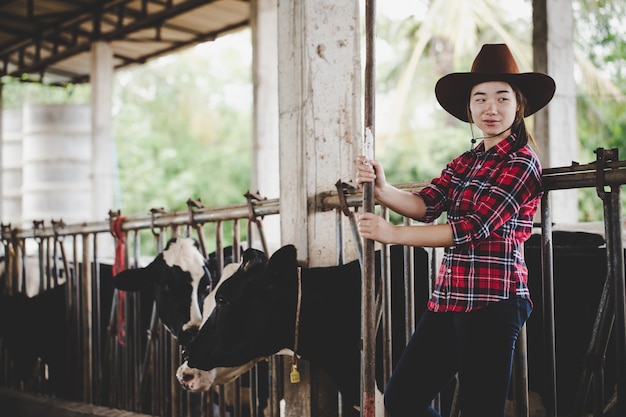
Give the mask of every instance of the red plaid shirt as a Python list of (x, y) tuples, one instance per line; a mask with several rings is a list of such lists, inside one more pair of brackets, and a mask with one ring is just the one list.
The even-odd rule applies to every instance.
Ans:
[(527, 283), (527, 270), (523, 256), (523, 243), (531, 235), (533, 217), (537, 209), (542, 190), (540, 162), (527, 145), (512, 152), (514, 136), (510, 136), (485, 152), (483, 143), (451, 161), (442, 172), (441, 176), (432, 180), (430, 185), (418, 192), (428, 207), (423, 222), (432, 222), (446, 210), (447, 221), (451, 226), (455, 245), (446, 249), (428, 306), (433, 311), (468, 312), (494, 302), (516, 296), (530, 299)]

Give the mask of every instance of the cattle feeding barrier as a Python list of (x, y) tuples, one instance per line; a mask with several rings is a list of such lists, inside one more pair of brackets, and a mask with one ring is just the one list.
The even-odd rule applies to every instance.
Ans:
[[(112, 286), (113, 271), (120, 262), (133, 268), (148, 262), (163, 249), (169, 237), (192, 236), (198, 241), (205, 256), (208, 250), (205, 235), (211, 233), (220, 268), (224, 266), (223, 249), (227, 243), (240, 248), (243, 228), (247, 239), (255, 238), (266, 252), (267, 248), (260, 218), (278, 213), (278, 201), (265, 199), (248, 191), (245, 204), (211, 208), (204, 207), (199, 200), (188, 200), (188, 211), (168, 212), (159, 208), (150, 210), (150, 215), (129, 217), (111, 211), (108, 221), (65, 225), (60, 219), (47, 225), (42, 221), (35, 221), (32, 228), (13, 228), (9, 225), (2, 225), (5, 274), (2, 289), (9, 293), (26, 293), (30, 285), (41, 293), (61, 285), (66, 287), (66, 322), (57, 324), (67, 332), (64, 369), (50, 368), (44, 359), (36, 369), (36, 375), (26, 381), (14, 371), (14, 357), (9, 356), (6, 340), (0, 339), (0, 357), (3, 371), (0, 376), (0, 386), (118, 409), (164, 416), (226, 416), (259, 415), (253, 406), (245, 415), (241, 405), (250, 401), (242, 397), (241, 378), (228, 386), (220, 386), (207, 393), (195, 394), (184, 392), (178, 385), (174, 373), (182, 361), (179, 344), (163, 327), (157, 317), (152, 294), (116, 291)], [(50, 383), (59, 373), (68, 374), (63, 388)], [(256, 384), (252, 383), (248, 389), (257, 401)], [(255, 381), (257, 369), (253, 369), (246, 377)], [(227, 402), (214, 400), (218, 398), (233, 397)], [(102, 250), (108, 244), (116, 250)], [(239, 253), (234, 251), (234, 260), (238, 261)], [(230, 224), (229, 237), (224, 236)]]
[[(211, 249), (219, 255), (228, 243), (239, 248), (243, 228), (248, 241), (257, 233), (255, 244), (267, 250), (261, 218), (279, 214), (279, 201), (246, 193), (247, 203), (221, 207), (204, 207), (201, 202), (188, 200), (188, 211), (169, 212), (152, 208), (149, 215), (128, 217), (111, 211), (107, 221), (77, 224), (33, 222), (33, 228), (16, 228), (2, 224), (5, 273), (4, 291), (26, 292), (28, 272), (34, 275), (37, 290), (42, 292), (66, 283), (66, 322), (61, 324), (67, 331), (65, 370), (47, 369), (42, 360), (33, 382), (16, 379), (6, 340), (0, 338), (0, 386), (16, 391), (25, 391), (116, 409), (161, 416), (259, 416), (279, 416), (286, 367), (279, 356), (272, 357), (267, 365), (269, 373), (257, 367), (245, 375), (252, 384), (243, 387), (243, 378), (205, 393), (189, 393), (180, 388), (173, 373), (181, 361), (180, 347), (158, 321), (150, 295), (126, 293), (123, 298), (110, 285), (113, 269), (116, 265), (115, 251), (104, 251), (102, 245), (125, 243), (121, 252), (128, 267), (139, 267), (161, 251), (168, 237), (181, 235), (196, 237), (205, 255)], [(595, 187), (604, 204), (607, 272), (601, 278), (605, 285), (593, 312), (595, 319), (591, 335), (586, 336), (587, 349), (573, 412), (582, 414), (592, 385), (594, 417), (598, 415), (605, 402), (604, 372), (613, 372), (617, 383), (617, 396), (624, 404), (624, 269), (621, 227), (620, 188), (626, 181), (626, 162), (618, 160), (617, 151), (597, 149), (598, 160), (591, 164), (543, 170), (544, 192), (541, 215), (541, 253), (539, 303), (541, 330), (540, 345), (545, 354), (545, 366), (527, 360), (526, 333), (522, 332), (517, 344), (512, 387), (515, 417), (528, 416), (529, 371), (540, 374), (543, 398), (548, 416), (557, 416), (557, 380), (556, 329), (554, 300), (560, 296), (554, 282), (553, 233), (550, 214), (549, 192), (560, 189)], [(431, 288), (438, 266), (438, 250), (381, 245), (384, 294), (378, 298), (372, 326), (381, 325), (383, 333), (384, 381), (391, 375), (394, 356), (408, 340)], [(362, 206), (362, 193), (340, 180), (333, 189), (323, 194), (318, 211), (336, 211), (336, 240), (338, 249), (346, 246), (343, 223), (347, 219), (355, 242), (359, 243), (355, 212)], [(458, 417), (454, 386), (433, 404), (447, 415)], [(610, 339), (615, 339), (617, 367), (609, 370), (603, 366)], [(67, 372), (67, 390), (60, 396), (51, 384), (57, 372)], [(402, 189), (419, 190), (426, 182), (397, 184)], [(388, 219), (395, 215), (383, 206), (379, 212)], [(401, 314), (401, 330), (394, 322), (393, 312)], [(343, 253), (339, 250), (336, 263), (344, 263)], [(393, 219), (410, 225), (410, 219)], [(357, 247), (357, 253), (362, 257), (362, 247)], [(260, 404), (264, 394), (268, 404)], [(207, 236), (212, 238), (209, 250)], [(269, 387), (259, 387), (269, 381)]]

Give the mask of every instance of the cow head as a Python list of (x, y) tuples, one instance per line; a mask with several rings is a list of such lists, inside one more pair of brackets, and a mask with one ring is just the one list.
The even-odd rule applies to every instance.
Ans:
[(150, 286), (154, 287), (154, 293), (157, 311), (159, 318), (181, 345), (187, 345), (195, 335), (202, 322), (202, 316), (201, 307), (206, 296), (210, 291), (217, 274), (211, 274), (209, 261), (203, 257), (196, 242), (190, 238), (177, 237), (170, 240), (165, 249), (146, 267), (122, 271), (113, 278), (113, 283), (116, 288), (126, 291), (138, 291)]
[(242, 262), (236, 272), (227, 280), (223, 281), (214, 293), (215, 307), (205, 320), (197, 336), (184, 350), (190, 367), (207, 370), (220, 366), (239, 366), (261, 357), (266, 357), (292, 345), (293, 341), (296, 299), (297, 282), (294, 278), (297, 272), (296, 250), (294, 246), (288, 245), (278, 250), (268, 261), (263, 253), (254, 249), (249, 249), (244, 252)]

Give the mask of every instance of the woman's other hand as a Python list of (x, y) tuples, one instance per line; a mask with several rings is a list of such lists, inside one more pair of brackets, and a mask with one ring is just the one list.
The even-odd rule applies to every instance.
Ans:
[(383, 167), (378, 160), (368, 160), (363, 156), (359, 156), (356, 161), (357, 170), (356, 181), (358, 187), (362, 189), (362, 184), (367, 182), (369, 183), (374, 182), (375, 189), (378, 191), (383, 189), (386, 184), (386, 180)]
[(380, 216), (367, 212), (365, 212), (359, 216), (358, 223), (359, 232), (363, 238), (374, 240), (383, 243), (394, 243), (394, 232), (397, 227), (390, 223)]

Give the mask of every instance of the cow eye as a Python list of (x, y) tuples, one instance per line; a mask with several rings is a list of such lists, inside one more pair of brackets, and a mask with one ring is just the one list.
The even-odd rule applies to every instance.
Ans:
[(217, 296), (216, 294), (216, 300), (217, 304), (224, 305), (228, 302), (226, 297), (222, 294), (218, 294)]

